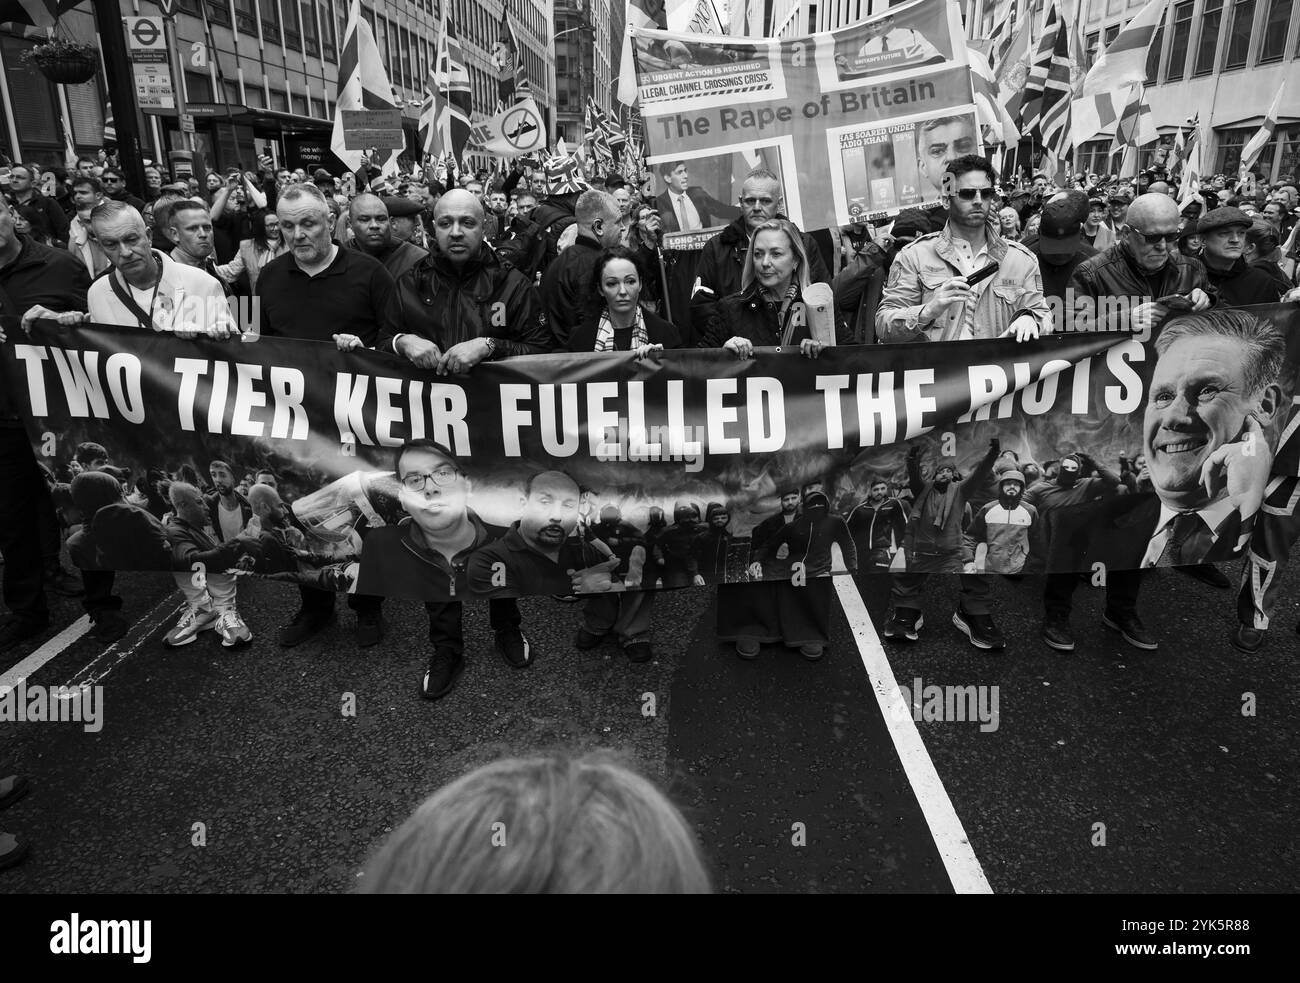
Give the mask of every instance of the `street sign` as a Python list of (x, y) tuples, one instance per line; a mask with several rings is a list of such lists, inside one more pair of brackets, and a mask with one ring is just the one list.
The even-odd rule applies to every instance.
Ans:
[(174, 16), (176, 0), (156, 0), (164, 17), (169, 18)]
[(182, 113), (180, 116), (180, 128), (182, 132), (191, 134), (195, 133), (195, 119), (193, 115), (189, 113)]
[(341, 110), (345, 150), (392, 149), (403, 149), (406, 144), (405, 135), (402, 129), (400, 109), (386, 109), (382, 110)]
[(175, 109), (175, 94), (168, 61), (167, 44), (161, 17), (123, 17), (129, 56), (132, 63), (138, 104), (143, 109)]

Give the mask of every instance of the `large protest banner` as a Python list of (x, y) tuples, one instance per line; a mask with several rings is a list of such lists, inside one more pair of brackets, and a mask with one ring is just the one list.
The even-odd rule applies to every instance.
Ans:
[(981, 152), (967, 52), (958, 5), (950, 0), (917, 0), (855, 25), (827, 33), (786, 39), (742, 38), (632, 28), (639, 97), (651, 167), (659, 181), (658, 203), (668, 249), (699, 249), (711, 234), (739, 215), (738, 196), (745, 172), (762, 165), (782, 177), (787, 216), (807, 232), (939, 204), (945, 163), (955, 155)]
[[(829, 574), (834, 543), (848, 569), (904, 570), (947, 506), (961, 509), (961, 540), (945, 544), (944, 569), (1007, 573), (1179, 564), (1240, 557), (1265, 522), (1295, 522), (1297, 308), (1282, 305), (1175, 317), (1152, 340), (1116, 332), (1064, 333), (1021, 345), (1008, 340), (829, 348), (818, 359), (768, 349), (745, 361), (720, 350), (681, 350), (639, 360), (634, 354), (548, 355), (480, 364), (469, 377), (438, 376), (383, 353), (267, 338), (255, 342), (184, 340), (165, 333), (38, 322), (30, 336), (10, 325), (0, 361), (68, 526), (73, 560), (87, 569), (169, 568), (168, 481), (208, 484), (250, 516), (226, 541), (219, 558), (233, 570), (345, 590), (425, 599), (680, 586)], [(1040, 512), (1032, 503), (1059, 479), (1051, 464), (1076, 454), (1085, 493), (1071, 508)], [(785, 510), (792, 520), (778, 539), (755, 538), (755, 527)], [(444, 539), (471, 531), (475, 550), (442, 552)], [(1171, 537), (1170, 521), (1191, 514), (1203, 528)], [(242, 475), (259, 483), (264, 468), (275, 487), (233, 488)]]

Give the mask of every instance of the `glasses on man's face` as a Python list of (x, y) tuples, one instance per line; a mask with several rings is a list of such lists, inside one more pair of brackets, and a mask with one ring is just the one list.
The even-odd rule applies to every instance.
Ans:
[(103, 178), (103, 183), (107, 184), (110, 183), (120, 183), (121, 179), (111, 176), (107, 176)]
[(1142, 238), (1146, 245), (1153, 247), (1163, 242), (1168, 245), (1174, 245), (1177, 241), (1179, 237), (1179, 232), (1163, 233), (1147, 233), (1135, 228), (1130, 231)]
[(461, 474), (457, 469), (449, 467), (442, 467), (430, 473), (410, 473), (402, 476), (402, 483), (407, 490), (414, 492), (421, 492), (425, 490), (430, 479), (437, 486), (445, 486), (451, 484)]
[(765, 209), (769, 208), (775, 204), (775, 199), (768, 197), (745, 196), (740, 198), (740, 203), (747, 208), (752, 208), (759, 205)]
[(971, 189), (957, 189), (956, 194), (961, 200), (969, 202), (974, 201), (978, 198), (984, 201), (989, 201), (994, 200), (997, 196), (997, 190), (992, 188), (978, 189)]

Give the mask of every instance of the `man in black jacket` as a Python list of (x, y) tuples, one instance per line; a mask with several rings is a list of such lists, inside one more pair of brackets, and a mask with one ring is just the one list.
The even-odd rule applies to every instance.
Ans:
[(67, 244), (70, 219), (56, 201), (43, 195), (35, 185), (35, 178), (32, 168), (22, 164), (14, 164), (11, 170), (10, 179), (10, 193), (17, 204), (35, 207), (44, 214), (49, 225), (54, 245), (63, 249)]
[(1211, 285), (1217, 290), (1220, 300), (1227, 305), (1235, 307), (1278, 302), (1282, 294), (1277, 283), (1265, 272), (1249, 265), (1243, 255), (1248, 230), (1251, 226), (1251, 218), (1236, 207), (1220, 207), (1207, 213), (1200, 218), (1197, 229), (1204, 246), (1202, 255)]
[[(3, 596), (10, 618), (0, 626), (0, 653), (44, 632), (49, 624), (45, 590), (51, 576), (57, 577), (63, 593), (79, 592), (79, 586), (64, 572), (58, 557), (59, 534), (49, 487), (39, 472), (11, 387), (7, 381), (0, 386), (0, 553), (4, 557)], [(19, 318), (29, 311), (50, 314), (85, 310), (89, 276), (84, 265), (70, 254), (17, 236), (10, 207), (0, 196), (0, 313), (8, 317)], [(6, 327), (0, 322), (0, 342), (6, 341)]]
[(1293, 283), (1273, 257), (1278, 253), (1279, 240), (1277, 231), (1274, 224), (1256, 218), (1246, 233), (1246, 240), (1242, 255), (1248, 265), (1255, 269), (1261, 270), (1272, 279), (1279, 289), (1284, 294), (1292, 288)]
[[(764, 168), (754, 168), (746, 177), (740, 192), (741, 215), (705, 244), (701, 254), (691, 298), (691, 319), (696, 335), (701, 335), (708, 324), (718, 301), (740, 291), (743, 264), (753, 229), (774, 218), (783, 217), (784, 203), (780, 179), (775, 173)], [(832, 278), (819, 249), (809, 234), (802, 233), (804, 247), (809, 259), (810, 282), (830, 283)]]
[(603, 249), (618, 243), (621, 230), (619, 209), (614, 195), (590, 189), (579, 196), (575, 210), (577, 237), (573, 244), (564, 250), (546, 270), (541, 281), (542, 299), (547, 322), (558, 349), (566, 348), (570, 331), (585, 318), (595, 300), (593, 280), (596, 264)]
[(667, 161), (659, 166), (659, 172), (667, 187), (657, 198), (656, 203), (662, 219), (665, 232), (688, 232), (707, 228), (738, 217), (738, 208), (716, 200), (702, 188), (690, 185), (687, 161)]

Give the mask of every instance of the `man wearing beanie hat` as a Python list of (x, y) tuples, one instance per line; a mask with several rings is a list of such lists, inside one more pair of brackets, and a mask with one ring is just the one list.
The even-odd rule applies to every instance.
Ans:
[[(965, 573), (977, 572), (1016, 575), (1023, 572), (1030, 553), (1030, 538), (1038, 519), (1037, 510), (1022, 501), (1025, 488), (1025, 478), (1022, 472), (1013, 469), (1002, 472), (998, 479), (998, 497), (980, 510), (965, 532), (963, 560)], [(979, 562), (979, 545), (985, 546), (983, 562)]]
[(909, 516), (905, 540), (906, 571), (892, 574), (891, 604), (894, 611), (882, 634), (887, 640), (916, 641), (924, 622), (919, 602), (929, 573), (961, 573), (961, 601), (952, 618), (953, 624), (967, 636), (973, 646), (982, 650), (1005, 649), (1005, 640), (993, 621), (989, 609), (990, 587), (985, 577), (964, 573), (962, 532), (970, 493), (977, 491), (989, 478), (1000, 451), (1000, 440), (992, 438), (988, 450), (969, 478), (962, 482), (954, 458), (941, 459), (930, 482), (921, 477), (921, 444), (912, 444), (907, 461), (909, 481), (916, 500)]
[(665, 588), (704, 586), (704, 580), (699, 574), (694, 545), (700, 519), (699, 507), (693, 503), (678, 501), (674, 507), (674, 522), (658, 540), (655, 556)]
[(1267, 273), (1250, 266), (1243, 255), (1248, 230), (1252, 227), (1252, 219), (1236, 207), (1219, 207), (1200, 217), (1197, 228), (1203, 242), (1203, 258), (1211, 285), (1217, 289), (1222, 302), (1233, 307), (1278, 302), (1283, 292)]
[(600, 544), (620, 561), (613, 573), (614, 579), (622, 581), (626, 588), (624, 592), (589, 595), (583, 603), (584, 624), (577, 632), (573, 645), (580, 650), (590, 650), (600, 644), (611, 631), (631, 663), (649, 662), (654, 656), (651, 639), (654, 591), (638, 589), (645, 585), (646, 548), (644, 537), (634, 525), (623, 521), (618, 507), (609, 503), (601, 509), (598, 521), (589, 526), (586, 534), (589, 541)]
[(727, 582), (727, 564), (732, 538), (729, 528), (730, 514), (726, 506), (718, 502), (708, 503), (705, 516), (705, 528), (699, 532), (695, 541), (695, 550), (699, 573), (707, 583), (715, 584)]
[(1067, 286), (1075, 269), (1085, 260), (1097, 254), (1097, 250), (1082, 240), (1083, 226), (1088, 217), (1088, 202), (1079, 194), (1079, 200), (1063, 197), (1048, 202), (1043, 208), (1038, 234), (1021, 241), (1038, 259), (1043, 282), (1043, 292), (1049, 304), (1063, 313), (1058, 323), (1069, 323), (1064, 319), (1069, 313), (1065, 306)]

